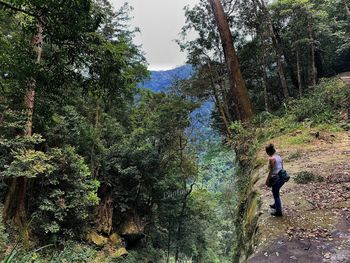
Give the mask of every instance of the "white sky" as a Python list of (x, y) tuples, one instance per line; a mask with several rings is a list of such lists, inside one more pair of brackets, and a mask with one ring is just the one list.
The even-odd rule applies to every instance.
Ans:
[(142, 49), (146, 54), (146, 58), (149, 64), (149, 69), (154, 70), (161, 70), (174, 68), (185, 64), (186, 60), (186, 54), (181, 52), (174, 40), (179, 38), (178, 34), (180, 33), (181, 27), (185, 24), (185, 20), (183, 7), (187, 5), (193, 6), (195, 4), (200, 0), (119, 0), (111, 0), (115, 8), (119, 8), (124, 2), (128, 2), (134, 9), (132, 14), (133, 18), (132, 25), (140, 28), (141, 32), (134, 41), (138, 44), (142, 44)]

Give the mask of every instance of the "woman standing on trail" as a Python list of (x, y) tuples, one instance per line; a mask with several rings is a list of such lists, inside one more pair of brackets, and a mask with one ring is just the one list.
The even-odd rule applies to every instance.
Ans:
[(275, 212), (271, 213), (271, 215), (276, 216), (282, 216), (282, 208), (281, 204), (280, 193), (279, 192), (284, 183), (283, 181), (278, 174), (283, 168), (282, 158), (277, 154), (275, 148), (273, 144), (270, 144), (266, 146), (266, 152), (269, 157), (269, 173), (266, 182), (267, 187), (272, 187), (272, 191), (274, 199), (274, 204), (269, 206), (274, 209), (275, 209)]

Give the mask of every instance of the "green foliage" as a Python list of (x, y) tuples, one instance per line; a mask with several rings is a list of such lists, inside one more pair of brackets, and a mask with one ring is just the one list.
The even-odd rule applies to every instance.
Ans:
[(16, 247), (12, 250), (10, 254), (5, 257), (0, 263), (25, 263), (29, 262), (44, 263), (63, 263), (70, 262), (75, 263), (88, 262), (92, 262), (97, 256), (98, 252), (88, 246), (79, 244), (72, 242), (68, 242), (63, 244), (64, 248), (60, 251), (52, 247), (52, 245), (48, 245), (37, 248), (38, 249), (27, 250), (20, 247)]
[(35, 150), (35, 146), (37, 146), (45, 141), (40, 134), (33, 134), (33, 136), (21, 136), (20, 133), (24, 131), (25, 124), (25, 112), (15, 111), (2, 106), (4, 109), (0, 126), (0, 152), (2, 153), (0, 159), (0, 176), (5, 178), (22, 177), (31, 178), (46, 173), (50, 173), (52, 167), (48, 162), (51, 158), (42, 151)]
[[(242, 234), (245, 227), (251, 235), (253, 223), (253, 209), (248, 209), (249, 201), (256, 204), (257, 194), (248, 191), (251, 183), (247, 174), (253, 167), (252, 158), (263, 142), (271, 138), (299, 129), (303, 133), (285, 141), (290, 144), (303, 143), (309, 139), (305, 129), (313, 125), (336, 128), (340, 111), (349, 105), (349, 87), (336, 79), (322, 81), (318, 86), (304, 89), (308, 95), (300, 100), (282, 101), (275, 61), (275, 52), (261, 33), (262, 15), (255, 12), (250, 1), (223, 1), (231, 26), (237, 29), (234, 35), (244, 74), (258, 112), (265, 101), (273, 110), (283, 105), (279, 112), (274, 114), (263, 112), (249, 123), (234, 122), (229, 126), (234, 136), (232, 147), (236, 148), (241, 166), (238, 170), (231, 149), (222, 146), (222, 137), (199, 139), (198, 133), (190, 131), (191, 113), (198, 105), (189, 100), (200, 101), (213, 97), (213, 87), (218, 89), (218, 98), (229, 115), (233, 108), (219, 35), (206, 0), (202, 0), (193, 9), (185, 8), (187, 23), (182, 31), (183, 37), (192, 30), (198, 31), (198, 38), (179, 44), (189, 54), (188, 59), (197, 70), (193, 79), (181, 83), (183, 91), (180, 95), (166, 94), (137, 90), (137, 84), (148, 75), (142, 53), (132, 39), (137, 30), (128, 28), (130, 6), (126, 5), (116, 12), (106, 0), (49, 1), (35, 0), (8, 1), (12, 8), (1, 5), (0, 16), (0, 161), (1, 199), (4, 200), (10, 180), (16, 177), (25, 177), (28, 181), (26, 194), (27, 218), (31, 218), (30, 231), (39, 249), (30, 251), (16, 247), (5, 262), (91, 262), (98, 257), (99, 252), (87, 246), (64, 242), (68, 239), (82, 239), (85, 231), (104, 220), (111, 222), (113, 231), (132, 217), (139, 218), (145, 225), (143, 242), (130, 242), (129, 247), (135, 247), (126, 259), (114, 259), (118, 262), (165, 261), (168, 254), (172, 262), (177, 253), (180, 261), (191, 260), (198, 262), (231, 262), (246, 239)], [(310, 44), (315, 44), (319, 76), (342, 70), (350, 55), (348, 40), (349, 24), (340, 13), (340, 0), (332, 6), (332, 1), (321, 1), (319, 6), (308, 0), (292, 1), (277, 1), (269, 7), (286, 65), (289, 69), (288, 78), (292, 95), (296, 94), (295, 84), (296, 50), (301, 56), (302, 84), (308, 84), (310, 64)], [(35, 83), (35, 91), (32, 136), (24, 136), (31, 112), (24, 110), (23, 102), (29, 81)], [(32, 39), (37, 33), (37, 24), (43, 23), (44, 37), (42, 63), (37, 63), (37, 50), (30, 45)], [(308, 11), (314, 24), (315, 39), (313, 43), (306, 30)], [(0, 248), (9, 240), (0, 215)], [(106, 207), (114, 214), (95, 213)], [(48, 243), (58, 246), (54, 248), (39, 247)], [(216, 84), (208, 86), (213, 77)], [(324, 71), (320, 71), (323, 58)], [(254, 31), (251, 38), (246, 35)], [(262, 88), (265, 81), (266, 90)]]
[(295, 136), (288, 137), (286, 141), (286, 144), (291, 145), (298, 145), (307, 143), (311, 141), (312, 139), (312, 138), (309, 134), (305, 133), (300, 134)]
[(148, 262), (161, 262), (162, 258), (164, 261), (166, 258), (165, 251), (160, 249), (157, 249), (150, 245), (149, 245), (144, 248), (135, 251), (131, 251), (125, 259), (122, 258), (111, 260), (111, 262), (120, 263), (129, 263)]
[(313, 126), (333, 124), (340, 121), (340, 116), (341, 110), (347, 107), (350, 96), (350, 90), (348, 85), (338, 78), (332, 78), (330, 79), (325, 79), (306, 96), (299, 100), (292, 100), (287, 104), (285, 109), (286, 113), (281, 116), (263, 112), (255, 117), (250, 123), (244, 124), (236, 122), (231, 125), (231, 129), (235, 135), (233, 143), (238, 151), (247, 154), (247, 156), (240, 156), (243, 161), (254, 156), (261, 143), (264, 143), (270, 139), (280, 135), (289, 133), (296, 130), (302, 130), (301, 134), (289, 137), (286, 142), (292, 144), (301, 144), (310, 141), (312, 137), (304, 130)]
[(89, 209), (98, 203), (97, 190), (99, 185), (98, 181), (91, 178), (90, 171), (81, 156), (77, 155), (72, 147), (67, 147), (62, 149), (53, 149), (48, 153), (50, 157), (50, 163), (53, 168), (51, 172), (41, 176), (35, 187), (40, 190), (31, 197), (32, 201), (36, 207), (34, 210), (34, 219), (32, 223), (33, 230), (39, 235), (42, 233), (44, 238), (48, 237), (57, 239), (61, 237), (73, 237), (80, 234), (87, 222), (89, 214)]
[(4, 223), (3, 216), (3, 206), (4, 205), (0, 204), (0, 255), (3, 254), (6, 247), (6, 245), (8, 241), (8, 234), (6, 232), (5, 221)]
[(349, 86), (339, 79), (337, 77), (332, 79), (322, 80), (320, 84), (311, 91), (309, 95), (299, 100), (295, 100), (290, 102), (288, 106), (295, 116), (297, 121), (304, 121), (308, 120), (315, 124), (326, 123), (334, 123), (339, 121), (339, 111), (344, 108), (348, 105), (350, 95)]
[(312, 172), (308, 171), (301, 171), (294, 177), (294, 181), (299, 184), (306, 184), (312, 182), (320, 182), (324, 181), (324, 179), (323, 177), (314, 175)]

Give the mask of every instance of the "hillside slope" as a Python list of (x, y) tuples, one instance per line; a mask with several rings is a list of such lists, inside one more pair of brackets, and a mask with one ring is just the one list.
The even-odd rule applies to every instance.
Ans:
[[(325, 120), (325, 125), (313, 128), (308, 127), (300, 130), (295, 130), (274, 138), (266, 142), (275, 144), (284, 161), (284, 166), (291, 176), (291, 180), (284, 185), (281, 190), (281, 197), (284, 216), (280, 218), (276, 218), (270, 215), (271, 210), (269, 206), (273, 201), (271, 190), (265, 186), (265, 182), (267, 174), (267, 166), (261, 166), (256, 168), (253, 173), (253, 191), (259, 193), (259, 198), (254, 207), (255, 215), (257, 222), (251, 241), (255, 248), (255, 252), (247, 261), (251, 263), (272, 262), (350, 262), (350, 131), (342, 131), (334, 126), (328, 125), (329, 121)], [(267, 163), (266, 156), (263, 146), (258, 152), (256, 157), (259, 163)], [(339, 116), (349, 124), (349, 110), (344, 102), (344, 107)], [(338, 75), (345, 84), (350, 84), (350, 72)], [(338, 92), (325, 96), (326, 100), (338, 95)], [(348, 92), (349, 86), (344, 86), (343, 91)], [(333, 90), (333, 83), (328, 87)], [(345, 101), (350, 100), (345, 94)], [(334, 81), (334, 86), (338, 85)]]
[[(258, 246), (256, 252), (247, 262), (263, 262), (350, 262), (350, 147), (349, 134), (345, 132), (320, 132), (320, 136), (314, 138), (315, 131), (310, 130), (307, 134), (303, 132), (284, 135), (270, 141), (278, 147), (279, 153), (285, 158), (284, 166), (293, 178), (281, 188), (281, 196), (285, 217), (277, 218), (271, 217), (269, 205), (273, 202), (271, 191), (264, 185), (267, 173), (267, 167), (261, 167), (255, 170), (254, 175), (256, 181), (255, 188), (260, 193), (261, 203), (259, 211), (260, 215), (258, 223)], [(312, 174), (319, 180), (305, 184), (296, 184), (295, 179), (299, 173), (306, 174)], [(263, 150), (258, 153), (258, 158), (265, 158), (265, 154)], [(299, 138), (303, 138), (303, 143), (299, 143)]]

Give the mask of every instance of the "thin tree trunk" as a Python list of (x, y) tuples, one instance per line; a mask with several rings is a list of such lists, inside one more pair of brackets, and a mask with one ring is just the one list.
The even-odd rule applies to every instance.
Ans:
[(298, 81), (298, 85), (299, 95), (301, 99), (303, 95), (303, 93), (302, 83), (301, 76), (300, 61), (300, 57), (298, 49), (296, 52), (297, 60), (297, 71)]
[[(182, 231), (182, 226), (185, 213), (187, 205), (187, 200), (190, 194), (192, 193), (193, 187), (195, 184), (195, 180), (190, 186), (189, 190), (186, 193), (183, 198), (182, 206), (178, 222), (175, 247), (175, 263), (179, 262), (180, 243)], [(183, 152), (186, 146), (184, 145), (182, 136), (180, 135), (179, 141), (180, 151), (180, 162), (179, 166), (180, 166), (181, 175), (185, 174), (184, 173), (183, 160)], [(186, 191), (187, 185), (186, 180), (184, 178), (183, 182), (183, 186)]]
[(215, 99), (216, 105), (223, 121), (226, 131), (227, 134), (230, 138), (232, 134), (229, 127), (229, 123), (220, 99), (217, 92), (215, 80), (214, 79), (212, 70), (210, 62), (207, 63), (210, 77), (213, 94)]
[(315, 63), (315, 46), (313, 34), (313, 29), (312, 18), (310, 14), (308, 16), (308, 31), (310, 42), (311, 47), (310, 62), (311, 66), (310, 75), (310, 81), (312, 86), (315, 86), (317, 81), (317, 69)]
[[(261, 62), (262, 82), (263, 89), (264, 95), (264, 99), (265, 111), (269, 113), (269, 104), (268, 100), (267, 81), (268, 80), (267, 73), (267, 65), (265, 51), (266, 53), (267, 47), (265, 41), (267, 38), (266, 30), (264, 30), (264, 28), (262, 24), (258, 23), (256, 26), (256, 34), (259, 39), (260, 39), (261, 45), (261, 57), (260, 55)], [(253, 0), (254, 12), (257, 18), (258, 16), (258, 11), (257, 6)]]
[(264, 97), (265, 111), (268, 112), (270, 111), (269, 108), (268, 91), (267, 88), (267, 81), (266, 64), (266, 59), (264, 53), (263, 56), (263, 63), (262, 67), (263, 77), (262, 79), (264, 92)]
[(170, 214), (169, 212), (168, 221), (169, 226), (168, 233), (167, 248), (167, 254), (166, 263), (169, 263), (170, 257), (170, 252), (171, 236), (171, 219)]
[(289, 98), (289, 93), (288, 88), (285, 71), (284, 70), (282, 60), (282, 53), (279, 46), (275, 32), (273, 26), (273, 24), (271, 16), (265, 5), (264, 1), (262, 0), (252, 0), (257, 4), (264, 14), (267, 20), (268, 28), (269, 33), (272, 41), (273, 46), (275, 50), (277, 67), (283, 93), (283, 94), (286, 99)]
[(252, 118), (254, 114), (252, 106), (244, 80), (240, 69), (240, 65), (238, 59), (234, 46), (233, 39), (227, 19), (225, 15), (223, 7), (220, 0), (208, 0), (211, 6), (217, 25), (220, 35), (224, 52), (226, 62), (228, 69), (228, 75), (229, 75), (231, 95), (236, 106), (236, 115), (239, 120), (246, 120)]
[(225, 83), (224, 85), (223, 80), (219, 80), (219, 84), (220, 90), (223, 100), (223, 104), (224, 110), (228, 120), (230, 121), (228, 122), (232, 122), (233, 120), (229, 110), (229, 105), (228, 107), (229, 103), (227, 97), (225, 87)]

